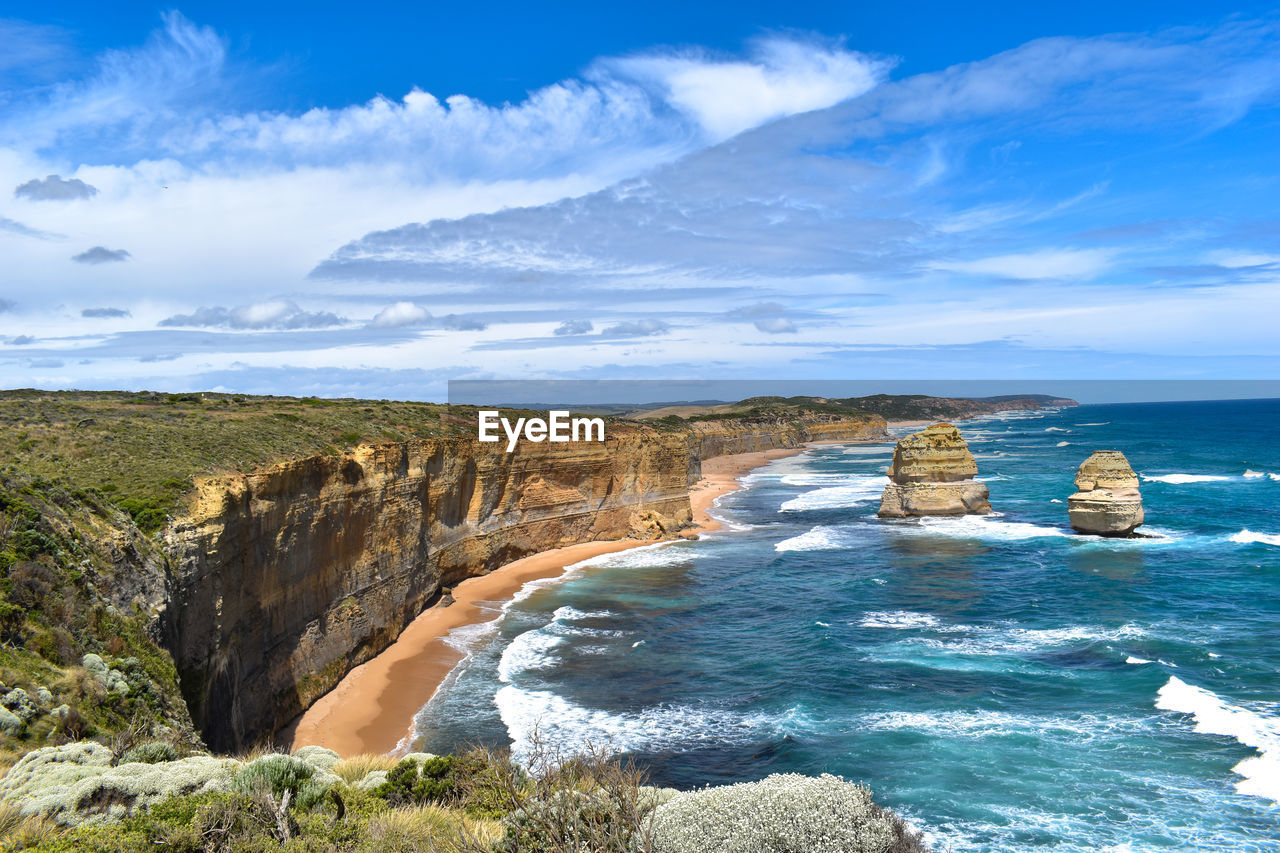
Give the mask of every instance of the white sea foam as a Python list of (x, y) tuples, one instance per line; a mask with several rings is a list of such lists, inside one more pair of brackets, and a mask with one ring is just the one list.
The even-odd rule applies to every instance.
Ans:
[(1054, 446), (1059, 447), (1065, 447), (1070, 446), (1071, 443), (1066, 441), (1060, 441)]
[(1267, 477), (1267, 472), (1250, 469), (1246, 469), (1242, 476), (1246, 479), (1261, 479)]
[(1142, 658), (1131, 655), (1127, 657), (1125, 662), (1128, 664), (1133, 664), (1137, 665), (1154, 663), (1152, 660)]
[(1060, 499), (1055, 498), (1050, 500), (1050, 503), (1060, 503), (1064, 502)]
[(1243, 529), (1229, 537), (1229, 541), (1241, 544), (1263, 544), (1280, 547), (1280, 534), (1267, 534), (1254, 532), (1247, 529)]
[(553, 650), (564, 642), (563, 638), (539, 629), (534, 629), (523, 633), (514, 638), (501, 655), (498, 667), (498, 678), (504, 683), (509, 683), (526, 672), (552, 668), (559, 660)]
[(559, 608), (553, 613), (553, 619), (560, 621), (578, 621), (588, 619), (606, 619), (616, 615), (612, 612), (608, 610), (583, 611), (571, 606), (566, 605)]
[(815, 621), (815, 626), (826, 627), (830, 627), (829, 623), (821, 621)]
[(631, 647), (633, 649), (637, 648), (642, 645), (646, 642), (643, 638), (641, 640), (634, 642)]
[(844, 448), (841, 452), (843, 455), (860, 456), (869, 456), (882, 455), (887, 458), (892, 455), (892, 445), (858, 445)]
[(1071, 432), (1068, 429), (1060, 427), (1049, 427), (1044, 430), (1047, 432)]
[(513, 756), (519, 761), (527, 761), (536, 738), (553, 755), (570, 755), (582, 752), (591, 746), (618, 751), (675, 751), (707, 744), (742, 743), (802, 726), (802, 717), (793, 711), (778, 717), (762, 714), (747, 714), (724, 709), (678, 705), (660, 705), (629, 712), (619, 713), (585, 707), (549, 691), (524, 689), (508, 684), (496, 692), (495, 702), (512, 743)]
[(781, 504), (779, 512), (805, 511), (848, 507), (879, 498), (889, 481), (888, 477), (877, 475), (862, 475), (849, 478), (847, 484), (827, 487), (804, 493)]
[(779, 481), (783, 484), (797, 486), (825, 486), (849, 484), (854, 477), (848, 473), (806, 471), (782, 476)]
[(776, 543), (774, 547), (776, 552), (839, 550), (848, 547), (852, 542), (852, 535), (850, 529), (834, 526), (825, 526), (819, 525), (800, 535)]
[(1183, 484), (1228, 481), (1232, 479), (1230, 476), (1198, 474), (1175, 473), (1167, 475), (1142, 475), (1142, 479), (1149, 482), (1159, 482), (1169, 484)]
[(870, 714), (860, 719), (860, 726), (885, 731), (912, 730), (945, 737), (983, 738), (993, 736), (1022, 735), (1030, 733), (1057, 740), (1088, 741), (1107, 734), (1135, 732), (1144, 728), (1147, 722), (1141, 718), (1083, 714), (1080, 718), (1020, 715), (998, 711), (981, 710), (977, 711), (898, 712)]
[[(984, 657), (1033, 654), (1040, 651), (1065, 646), (1089, 644), (1099, 642), (1122, 642), (1146, 636), (1146, 630), (1130, 622), (1113, 629), (1096, 626), (1071, 626), (1043, 629), (1020, 628), (1008, 625), (977, 626), (961, 624), (941, 624), (934, 617), (904, 612), (904, 616), (924, 616), (916, 622), (905, 617), (895, 624), (893, 619), (885, 618), (876, 623), (862, 622), (880, 627), (906, 629), (916, 628), (928, 633), (893, 644), (901, 651), (906, 647), (935, 649), (948, 655), (964, 655)], [(964, 668), (964, 661), (952, 660), (957, 667)], [(867, 614), (871, 616), (890, 617), (894, 614)]]
[[(608, 610), (584, 611), (568, 605), (557, 608), (549, 622), (541, 627), (517, 635), (503, 651), (498, 666), (498, 677), (504, 684), (516, 681), (522, 673), (551, 668), (557, 665), (560, 659), (555, 650), (568, 638), (621, 638), (626, 636), (626, 632), (611, 629), (586, 626), (577, 623), (587, 620), (607, 619), (615, 615)], [(575, 647), (578, 652), (606, 653), (608, 646), (594, 647), (580, 644)]]
[(1232, 769), (1244, 778), (1235, 785), (1239, 793), (1261, 797), (1280, 803), (1280, 717), (1268, 716), (1247, 708), (1231, 704), (1209, 690), (1185, 683), (1176, 677), (1171, 678), (1158, 692), (1156, 708), (1192, 715), (1196, 723), (1194, 731), (1231, 737), (1241, 744), (1257, 750), (1257, 756), (1244, 759)]
[(1111, 422), (1095, 422), (1093, 423), (1084, 423), (1076, 424), (1076, 426), (1096, 426), (1109, 425)]
[(1071, 535), (1061, 528), (1038, 525), (1030, 523), (1005, 521), (998, 515), (979, 516), (968, 515), (957, 517), (929, 517), (920, 519), (916, 524), (902, 525), (902, 529), (909, 530), (913, 529), (930, 534), (966, 538), (1006, 541), (1017, 541), (1045, 537), (1066, 537)]
[(558, 576), (528, 581), (501, 608), (504, 613), (523, 602), (541, 590), (557, 586), (588, 569), (601, 566), (637, 567), (678, 565), (690, 559), (686, 550), (674, 546), (681, 544), (683, 540), (660, 542), (596, 556), (567, 566), (562, 574)]
[(488, 640), (497, 630), (501, 621), (501, 616), (492, 620), (460, 626), (450, 630), (443, 639), (446, 645), (469, 656), (484, 642)]
[(906, 629), (937, 626), (940, 621), (933, 615), (909, 611), (873, 611), (865, 613), (863, 617), (857, 624), (862, 627), (868, 627), (898, 629)]

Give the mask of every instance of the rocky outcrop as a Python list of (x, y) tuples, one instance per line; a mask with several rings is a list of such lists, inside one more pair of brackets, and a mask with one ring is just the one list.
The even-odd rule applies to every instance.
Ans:
[(898, 442), (888, 474), (892, 482), (884, 489), (879, 515), (886, 518), (983, 514), (991, 511), (988, 487), (973, 480), (977, 473), (976, 463), (958, 429), (950, 424), (938, 423), (905, 437)]
[(1077, 492), (1068, 497), (1068, 511), (1072, 528), (1081, 533), (1105, 536), (1128, 536), (1145, 521), (1138, 478), (1123, 453), (1118, 451), (1096, 451), (1079, 466), (1075, 481)]

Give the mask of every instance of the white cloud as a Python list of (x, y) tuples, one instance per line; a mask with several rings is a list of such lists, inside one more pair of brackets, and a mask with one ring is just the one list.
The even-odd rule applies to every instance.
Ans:
[(1212, 263), (1231, 269), (1236, 269), (1265, 266), (1280, 264), (1280, 255), (1270, 253), (1230, 250), (1218, 250), (1207, 253), (1206, 258)]
[(370, 325), (377, 328), (394, 328), (426, 324), (431, 320), (431, 313), (425, 309), (411, 302), (401, 301), (383, 308), (372, 320)]
[(1024, 280), (1063, 279), (1089, 279), (1097, 276), (1109, 268), (1114, 253), (1110, 250), (1094, 249), (1046, 249), (1032, 252), (994, 256), (965, 261), (937, 261), (931, 265), (933, 269), (973, 275), (982, 275)]
[(778, 37), (758, 41), (749, 60), (714, 61), (701, 54), (678, 56), (641, 56), (601, 63), (603, 69), (614, 70), (657, 86), (672, 105), (694, 118), (713, 139), (721, 140), (773, 119), (828, 107), (873, 89), (887, 70), (887, 64), (835, 46), (819, 46)]

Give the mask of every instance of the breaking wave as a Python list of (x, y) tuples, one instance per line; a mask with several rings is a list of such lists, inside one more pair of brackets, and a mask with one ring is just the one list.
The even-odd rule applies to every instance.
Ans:
[(1228, 481), (1234, 478), (1228, 476), (1218, 475), (1176, 473), (1167, 475), (1142, 475), (1142, 479), (1149, 482), (1159, 482), (1169, 484), (1186, 484), (1195, 483)]
[(935, 627), (939, 625), (939, 620), (933, 615), (909, 611), (873, 611), (865, 614), (858, 624), (862, 627), (870, 627), (900, 629), (905, 629), (923, 627)]
[(630, 752), (685, 751), (703, 746), (750, 742), (779, 736), (803, 725), (802, 717), (794, 709), (783, 714), (745, 713), (720, 708), (665, 704), (622, 713), (584, 707), (550, 691), (524, 689), (507, 684), (494, 696), (500, 716), (512, 743), (512, 753), (517, 760), (527, 762), (538, 743), (552, 755), (570, 755), (583, 752), (591, 747)]
[(1241, 761), (1232, 770), (1244, 778), (1236, 784), (1236, 790), (1243, 794), (1261, 797), (1280, 803), (1280, 718), (1265, 715), (1250, 709), (1231, 704), (1209, 690), (1185, 683), (1176, 677), (1171, 678), (1158, 692), (1156, 708), (1191, 715), (1195, 721), (1194, 732), (1231, 737), (1242, 745), (1256, 750), (1259, 755)]
[(844, 485), (829, 486), (805, 493), (782, 503), (778, 511), (783, 512), (807, 511), (854, 506), (860, 503), (879, 498), (889, 481), (888, 477), (880, 475), (865, 475), (863, 476), (848, 477)]
[(836, 550), (848, 547), (853, 543), (853, 534), (850, 529), (833, 526), (817, 526), (802, 534), (779, 542), (774, 545), (775, 552)]
[(1229, 537), (1229, 541), (1240, 544), (1263, 544), (1280, 547), (1280, 534), (1267, 534), (1254, 532), (1247, 529), (1244, 529)]
[(1062, 528), (1038, 525), (1033, 523), (1004, 521), (999, 515), (976, 516), (969, 515), (956, 517), (929, 517), (920, 519), (917, 524), (902, 527), (906, 529), (914, 528), (924, 533), (956, 537), (1004, 541), (1018, 541), (1043, 537), (1067, 537), (1071, 535)]

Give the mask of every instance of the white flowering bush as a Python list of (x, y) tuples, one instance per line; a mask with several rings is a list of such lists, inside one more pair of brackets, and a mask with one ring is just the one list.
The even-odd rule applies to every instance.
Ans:
[(0, 733), (15, 735), (20, 735), (26, 730), (26, 724), (23, 719), (0, 705)]
[(652, 848), (655, 853), (855, 853), (909, 853), (926, 849), (900, 818), (874, 804), (869, 788), (826, 774), (815, 778), (792, 774), (777, 774), (756, 782), (709, 788), (680, 794), (655, 809), (652, 816)]
[(11, 712), (25, 723), (42, 714), (42, 712), (36, 703), (23, 688), (14, 688), (7, 691), (0, 701), (0, 705)]
[(16, 805), (23, 815), (46, 815), (61, 823), (74, 826), (120, 820), (139, 808), (147, 808), (172, 796), (226, 790), (239, 762), (233, 759), (196, 756), (155, 764), (130, 762), (114, 765), (114, 756), (108, 748), (94, 742), (82, 742), (56, 747), (46, 747), (27, 754), (0, 780), (0, 799)]
[(357, 782), (353, 785), (358, 789), (366, 791), (371, 791), (378, 788), (387, 781), (388, 771), (384, 770), (374, 770), (369, 772)]
[(320, 770), (332, 772), (334, 768), (342, 759), (335, 750), (313, 745), (309, 745), (299, 749), (292, 755)]

